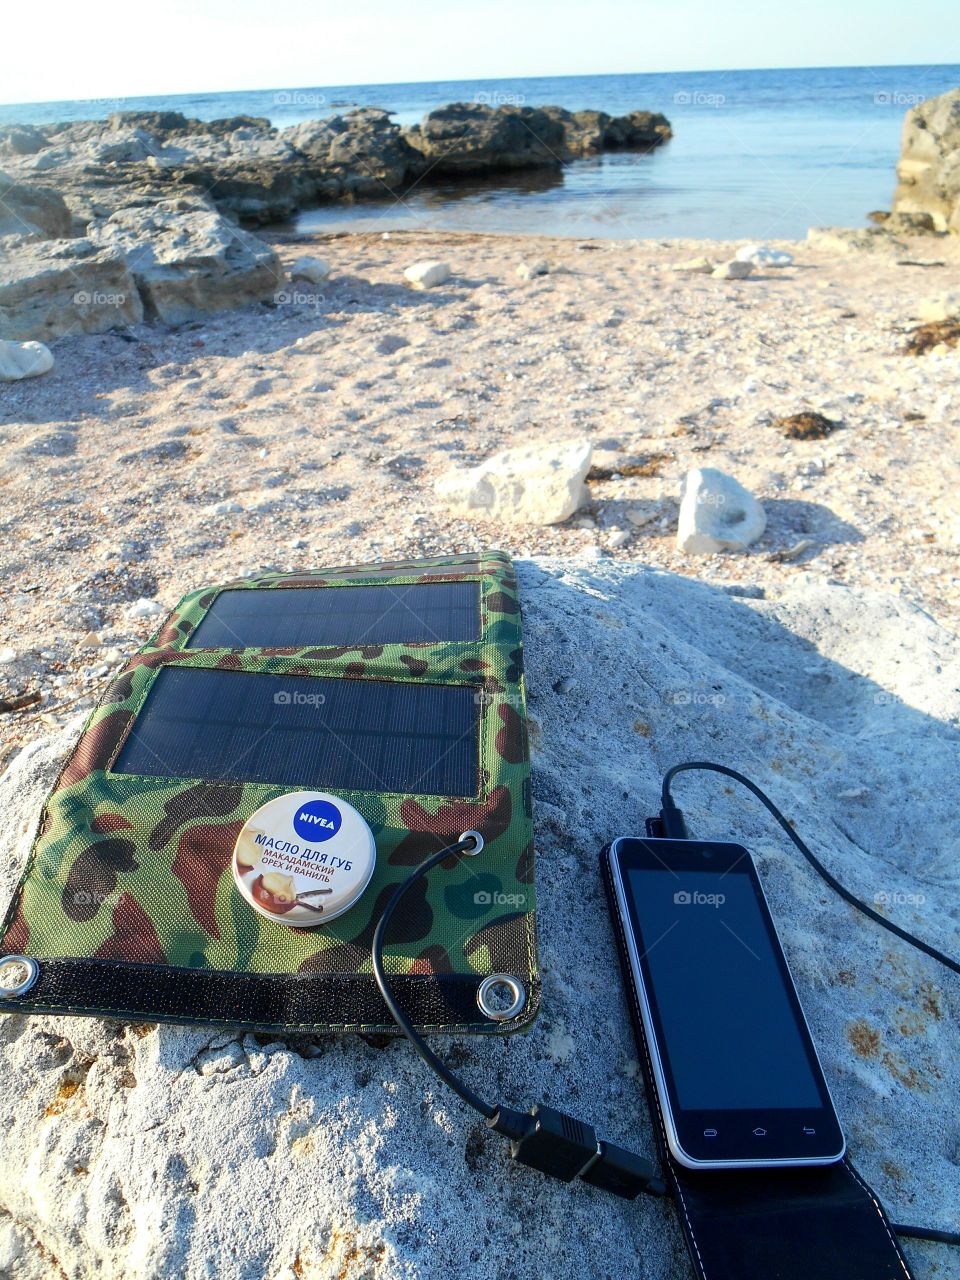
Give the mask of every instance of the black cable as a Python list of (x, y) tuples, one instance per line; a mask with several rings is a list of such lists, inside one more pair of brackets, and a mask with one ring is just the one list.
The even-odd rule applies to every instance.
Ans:
[(486, 1102), (451, 1071), (425, 1041), (398, 1004), (390, 988), (383, 964), (384, 937), (394, 911), (410, 887), (445, 859), (461, 853), (479, 852), (483, 845), (482, 837), (477, 832), (467, 832), (456, 842), (429, 857), (394, 890), (378, 922), (372, 940), (371, 955), (374, 978), (391, 1015), (427, 1065), (466, 1103), (484, 1116), (488, 1127), (509, 1139), (512, 1159), (568, 1183), (576, 1178), (630, 1200), (642, 1192), (663, 1197), (669, 1193), (666, 1184), (657, 1177), (653, 1163), (617, 1145), (599, 1140), (593, 1127), (567, 1114), (539, 1103), (526, 1112)]
[(494, 1117), (497, 1109), (482, 1099), (452, 1072), (432, 1050), (401, 1009), (390, 989), (383, 965), (383, 948), (385, 931), (394, 911), (407, 890), (418, 880), (448, 857), (474, 849), (476, 845), (475, 837), (469, 833), (458, 841), (428, 858), (395, 890), (381, 916), (373, 935), (371, 956), (374, 977), (391, 1015), (426, 1063), (466, 1104), (479, 1112), (488, 1120)]
[[(713, 762), (683, 762), (668, 770), (663, 779), (661, 798), (661, 818), (667, 838), (689, 839), (682, 814), (673, 801), (670, 789), (673, 778), (683, 771), (710, 771), (726, 776), (738, 782), (754, 794), (771, 814), (813, 868), (835, 892), (856, 909), (901, 939), (942, 964), (955, 973), (960, 973), (960, 963), (885, 918), (851, 893), (831, 874), (793, 829), (784, 815), (763, 790), (744, 775), (733, 769)], [(893, 1224), (893, 1231), (903, 1236), (960, 1246), (960, 1233), (904, 1224)]]
[[(837, 880), (796, 833), (784, 815), (762, 790), (746, 776), (731, 768), (711, 762), (686, 762), (673, 766), (664, 776), (662, 787), (662, 813), (667, 837), (687, 838), (682, 816), (672, 800), (670, 785), (676, 774), (688, 771), (712, 771), (731, 778), (750, 790), (768, 810), (808, 862), (834, 891), (856, 909), (898, 937), (960, 975), (960, 963), (887, 919), (854, 895)], [(677, 825), (674, 815), (678, 816), (683, 835), (676, 835), (668, 827)]]

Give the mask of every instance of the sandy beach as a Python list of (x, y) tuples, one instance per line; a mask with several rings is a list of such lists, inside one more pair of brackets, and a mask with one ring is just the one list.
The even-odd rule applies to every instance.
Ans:
[[(270, 237), (289, 272), (301, 255), (322, 256), (332, 269), (321, 285), (291, 279), (274, 298), (178, 327), (147, 325), (59, 340), (52, 373), (4, 387), (0, 462), (4, 499), (1, 696), (40, 691), (41, 702), (4, 720), (3, 754), (92, 705), (111, 671), (184, 591), (246, 573), (498, 546), (514, 554), (635, 560), (757, 595), (803, 576), (901, 594), (954, 627), (960, 606), (955, 463), (950, 446), (960, 412), (960, 350), (909, 357), (901, 350), (922, 298), (946, 287), (960, 265), (957, 238), (924, 236), (874, 252), (832, 253), (802, 243), (774, 242), (794, 255), (794, 265), (735, 281), (675, 272), (671, 265), (702, 254), (717, 263), (731, 256), (735, 242), (577, 240), (424, 233)], [(589, 505), (560, 526), (530, 527), (450, 514), (434, 493), (436, 479), (513, 445), (585, 437), (594, 446)], [(675, 549), (678, 492), (686, 470), (707, 465), (731, 473), (764, 504), (767, 533), (744, 553), (688, 557)], [(840, 424), (823, 440), (787, 439), (774, 421), (810, 408)], [(410, 289), (402, 270), (421, 258), (449, 261), (452, 279), (425, 293)], [(518, 266), (543, 261), (550, 273), (523, 280)]]

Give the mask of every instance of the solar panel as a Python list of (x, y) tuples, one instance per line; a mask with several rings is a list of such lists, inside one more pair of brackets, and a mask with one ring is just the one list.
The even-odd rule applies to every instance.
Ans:
[(384, 643), (412, 643), (467, 642), (479, 639), (479, 584), (475, 581), (418, 584), (225, 590), (219, 594), (188, 640), (188, 647), (301, 647), (307, 645), (354, 645)]
[(114, 765), (116, 774), (262, 782), (288, 786), (455, 796), (475, 795), (478, 784), (478, 708), (475, 688), (465, 686), (417, 684), (370, 680), (294, 677), (210, 669), (166, 667), (160, 670)]

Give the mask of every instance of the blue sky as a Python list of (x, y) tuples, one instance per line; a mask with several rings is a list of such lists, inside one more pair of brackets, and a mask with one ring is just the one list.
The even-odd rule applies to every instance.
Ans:
[(772, 67), (943, 63), (960, 59), (960, 0), (915, 0), (907, 7), (893, 0), (807, 0), (789, 5), (780, 0), (659, 0), (655, 5), (633, 0), (282, 0), (89, 0), (48, 0), (41, 6), (23, 3), (6, 6), (0, 101), (19, 102), (265, 88), (522, 76)]

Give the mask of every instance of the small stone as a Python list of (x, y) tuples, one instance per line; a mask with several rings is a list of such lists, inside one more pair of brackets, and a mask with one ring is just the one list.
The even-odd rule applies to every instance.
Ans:
[(763, 507), (735, 478), (714, 468), (703, 468), (690, 470), (685, 477), (678, 520), (677, 549), (688, 554), (712, 554), (723, 550), (742, 551), (763, 534), (766, 526), (766, 516)]
[(308, 545), (307, 540), (301, 537), (294, 537), (286, 544), (290, 548), (296, 550), (304, 549)]
[(376, 349), (378, 354), (389, 356), (406, 347), (410, 346), (409, 339), (401, 335), (391, 334), (385, 334), (377, 344)]
[(755, 266), (781, 268), (793, 265), (794, 261), (793, 255), (784, 250), (777, 249), (761, 243), (753, 243), (741, 247), (735, 254), (735, 261), (748, 262)]
[(714, 263), (706, 257), (699, 256), (669, 264), (673, 272), (695, 274), (711, 274), (714, 268)]
[(448, 263), (435, 260), (424, 260), (413, 264), (404, 271), (404, 276), (414, 288), (423, 290), (435, 287), (447, 281), (450, 277), (451, 271)]
[(504, 451), (467, 470), (455, 470), (437, 480), (436, 492), (451, 510), (493, 519), (540, 525), (557, 524), (569, 518), (589, 497), (585, 482), (592, 455), (591, 443), (583, 438), (520, 447)]
[(290, 273), (292, 279), (303, 279), (311, 283), (319, 284), (328, 277), (331, 269), (329, 264), (325, 259), (309, 256), (300, 257), (293, 265)]
[(0, 344), (0, 381), (15, 381), (40, 375), (52, 369), (54, 364), (53, 355), (45, 345), (37, 341), (21, 342), (2, 340)]
[(159, 616), (163, 611), (163, 607), (158, 601), (147, 598), (140, 598), (127, 606), (126, 611), (127, 617), (133, 619), (144, 619)]
[(8, 664), (14, 662), (17, 656), (16, 651), (11, 647), (5, 646), (0, 649), (0, 664)]
[(723, 279), (744, 279), (751, 275), (753, 270), (753, 262), (732, 259), (715, 267), (711, 272), (712, 278)]
[(793, 545), (779, 549), (771, 555), (770, 559), (775, 562), (784, 563), (794, 562), (815, 546), (812, 539), (801, 539)]
[(652, 522), (661, 513), (661, 508), (654, 503), (647, 507), (633, 507), (628, 509), (625, 513), (626, 518), (630, 523), (636, 527), (642, 527)]
[(94, 631), (89, 631), (81, 637), (76, 646), (77, 649), (96, 649), (100, 647), (101, 643), (101, 639), (98, 633)]
[(240, 503), (234, 500), (225, 500), (214, 504), (207, 509), (208, 513), (215, 516), (242, 512), (243, 508)]
[(945, 291), (927, 298), (920, 303), (917, 309), (917, 315), (921, 322), (928, 323), (933, 323), (945, 321), (960, 320), (960, 291)]
[(521, 262), (517, 269), (517, 275), (524, 280), (529, 280), (538, 276), (543, 276), (549, 274), (550, 270), (549, 264), (546, 260), (541, 259), (528, 262)]
[(608, 545), (612, 548), (619, 549), (625, 546), (631, 542), (632, 536), (628, 530), (615, 530), (610, 536), (608, 540)]

